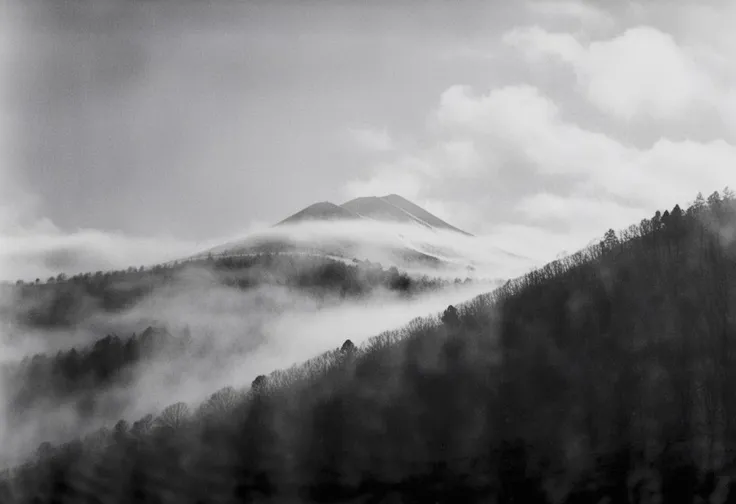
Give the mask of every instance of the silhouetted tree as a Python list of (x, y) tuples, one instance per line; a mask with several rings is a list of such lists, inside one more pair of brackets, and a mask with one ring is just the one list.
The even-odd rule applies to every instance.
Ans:
[(458, 311), (454, 306), (450, 305), (443, 313), (441, 317), (442, 323), (449, 327), (454, 328), (458, 327), (460, 324), (460, 320), (459, 316)]
[(189, 415), (189, 408), (184, 402), (179, 402), (166, 407), (156, 419), (157, 426), (164, 429), (175, 431), (183, 427), (188, 419)]
[(696, 216), (701, 214), (706, 208), (706, 201), (701, 192), (699, 192), (696, 197), (694, 201), (688, 210), (688, 213), (692, 216)]
[(722, 201), (726, 203), (731, 203), (736, 199), (736, 195), (733, 190), (731, 190), (728, 186), (724, 188), (722, 197)]
[(618, 245), (619, 241), (614, 230), (610, 228), (605, 234), (603, 239), (600, 243), (600, 246), (603, 252), (610, 252), (614, 250)]
[(708, 197), (707, 202), (708, 204), (711, 209), (715, 209), (720, 205), (721, 201), (721, 197), (719, 191), (715, 191)]
[(117, 444), (124, 444), (128, 438), (129, 426), (128, 422), (124, 420), (119, 420), (115, 425), (113, 429), (113, 438)]
[(251, 385), (251, 387), (252, 391), (258, 393), (262, 392), (265, 388), (266, 382), (266, 376), (264, 375), (258, 375), (253, 381)]
[(340, 349), (341, 354), (351, 354), (355, 352), (356, 351), (356, 347), (351, 340), (347, 339), (343, 344)]

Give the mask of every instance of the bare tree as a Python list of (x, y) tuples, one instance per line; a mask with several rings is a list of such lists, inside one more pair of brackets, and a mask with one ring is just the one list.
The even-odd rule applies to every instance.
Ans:
[(156, 424), (161, 428), (170, 429), (175, 431), (184, 426), (189, 417), (189, 408), (184, 402), (179, 402), (169, 406), (164, 409), (156, 420)]
[(238, 401), (238, 394), (233, 387), (229, 386), (223, 388), (212, 394), (208, 400), (204, 403), (203, 408), (205, 414), (209, 416), (221, 417), (234, 409)]
[(134, 436), (139, 437), (147, 435), (151, 430), (153, 426), (154, 422), (153, 415), (149, 414), (134, 423), (130, 431)]

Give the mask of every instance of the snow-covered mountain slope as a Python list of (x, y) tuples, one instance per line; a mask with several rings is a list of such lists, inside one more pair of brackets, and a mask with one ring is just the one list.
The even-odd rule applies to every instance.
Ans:
[(471, 234), (451, 225), (422, 208), (410, 201), (396, 194), (393, 194), (380, 198), (391, 204), (436, 229), (446, 229), (446, 230), (458, 232), (467, 236), (472, 236)]
[(321, 202), (313, 204), (288, 217), (277, 224), (277, 226), (307, 221), (342, 220), (351, 220), (370, 219), (376, 221), (396, 223), (404, 223), (422, 226), (429, 229), (439, 229), (457, 232), (468, 236), (472, 235), (451, 225), (412, 202), (396, 194), (380, 197), (372, 196), (355, 198), (338, 206), (330, 202)]
[(344, 203), (341, 207), (350, 211), (356, 215), (362, 218), (372, 219), (377, 221), (398, 222), (416, 224), (429, 228), (431, 228), (430, 224), (385, 200), (383, 197), (360, 197)]
[(307, 221), (332, 220), (356, 219), (360, 217), (342, 207), (329, 202), (319, 202), (309, 206), (278, 223), (277, 225), (292, 224)]
[(451, 225), (410, 201), (396, 194), (393, 194), (381, 197), (364, 197), (353, 199), (340, 206), (362, 217), (381, 221), (398, 222), (403, 222), (421, 225), (430, 229), (442, 229), (461, 233), (468, 236), (473, 236)]
[(488, 244), (470, 234), (451, 225), (415, 204), (398, 195), (394, 195), (357, 198), (338, 206), (328, 202), (316, 203), (305, 208), (267, 229), (205, 251), (194, 257), (219, 256), (233, 256), (266, 253), (308, 254), (378, 262), (385, 266), (395, 265), (405, 270), (436, 275), (445, 273), (449, 276), (477, 276), (474, 272), (490, 273), (493, 277), (511, 275), (508, 265), (513, 262), (513, 272), (522, 271), (528, 266), (527, 261)]

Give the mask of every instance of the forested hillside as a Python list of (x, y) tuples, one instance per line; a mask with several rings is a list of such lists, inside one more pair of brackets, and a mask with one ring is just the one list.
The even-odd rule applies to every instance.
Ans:
[(35, 408), (43, 403), (72, 404), (81, 421), (92, 417), (95, 411), (96, 397), (106, 389), (128, 385), (133, 381), (137, 365), (143, 365), (160, 356), (174, 359), (184, 356), (187, 351), (191, 351), (191, 339), (184, 336), (174, 337), (164, 329), (149, 327), (138, 335), (134, 334), (126, 338), (121, 338), (115, 335), (108, 335), (89, 345), (74, 348), (51, 355), (41, 353), (25, 358), (20, 362), (8, 362), (0, 365), (0, 380), (4, 385), (4, 399), (8, 405), (9, 415), (6, 420), (12, 425), (13, 421), (22, 422), (27, 415), (34, 414)]
[[(287, 326), (295, 323), (315, 343), (312, 353), (296, 340), (290, 342), (290, 351), (299, 355), (278, 362), (296, 362), (330, 347), (316, 340), (330, 337), (310, 334), (323, 321), (356, 307), (378, 306), (383, 302), (402, 304), (422, 303), (430, 293), (444, 292), (450, 281), (410, 276), (394, 268), (386, 269), (377, 264), (357, 261), (350, 263), (310, 256), (256, 255), (241, 257), (210, 259), (177, 265), (56, 279), (53, 283), (10, 286), (14, 295), (5, 300), (8, 310), (0, 322), (12, 322), (3, 328), (0, 361), (0, 414), (2, 418), (0, 468), (31, 452), (41, 440), (61, 442), (122, 417), (130, 418), (166, 404), (173, 395), (199, 401), (210, 391), (232, 382), (235, 373), (239, 387), (249, 382), (245, 369), (255, 366), (260, 373), (283, 364), (259, 365), (259, 359), (273, 359), (287, 350), (272, 354), (279, 336), (289, 334)], [(74, 301), (66, 308), (56, 301), (67, 296)], [(120, 305), (100, 306), (103, 300), (126, 301)], [(188, 380), (187, 385), (180, 384), (183, 376)]]
[(385, 269), (379, 264), (357, 261), (350, 264), (327, 258), (285, 254), (256, 254), (238, 257), (208, 258), (178, 263), (107, 272), (86, 273), (68, 277), (63, 274), (44, 280), (37, 279), (33, 282), (17, 281), (15, 285), (0, 286), (5, 303), (0, 303), (0, 315), (30, 327), (48, 329), (71, 327), (92, 314), (118, 312), (134, 305), (158, 289), (176, 284), (191, 270), (203, 270), (211, 274), (210, 283), (246, 290), (261, 285), (274, 285), (295, 288), (312, 295), (325, 296), (360, 297), (382, 288), (409, 295), (444, 286), (449, 282), (426, 277), (413, 278), (394, 267)]
[(34, 461), (6, 472), (0, 495), (2, 502), (287, 502), (477, 502), (526, 503), (653, 502), (676, 503), (736, 501), (729, 482), (736, 473), (736, 200), (729, 191), (698, 199), (684, 212), (678, 205), (617, 234), (611, 229), (600, 243), (534, 271), (464, 305), (447, 309), (441, 317), (420, 318), (404, 329), (380, 335), (358, 348), (347, 341), (342, 347), (296, 367), (256, 378), (249, 390), (222, 389), (196, 408), (180, 402), (130, 424), (124, 421), (62, 446), (40, 445)]

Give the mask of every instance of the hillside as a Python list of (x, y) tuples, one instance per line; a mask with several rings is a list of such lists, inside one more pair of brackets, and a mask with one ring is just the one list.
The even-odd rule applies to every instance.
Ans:
[(600, 243), (536, 270), (466, 304), (378, 336), (358, 348), (350, 343), (291, 369), (255, 378), (250, 390), (221, 389), (194, 410), (181, 402), (130, 424), (120, 421), (114, 428), (63, 446), (40, 445), (37, 460), (8, 475), (0, 494), (3, 501), (44, 502), (59, 498), (80, 499), (92, 492), (117, 502), (151, 501), (192, 502), (465, 502), (536, 503), (643, 502), (724, 502), (735, 497), (730, 480), (736, 476), (736, 399), (732, 392), (736, 360), (736, 204), (729, 193), (698, 200), (685, 212), (678, 205), (618, 234), (611, 229)]
[[(233, 382), (232, 373), (264, 372), (286, 362), (297, 362), (341, 340), (331, 320), (373, 312), (379, 316), (359, 326), (342, 329), (356, 339), (370, 336), (370, 327), (386, 328), (409, 321), (412, 315), (425, 313), (425, 304), (435, 296), (446, 296), (466, 286), (478, 292), (479, 287), (429, 278), (412, 277), (393, 268), (358, 262), (349, 264), (324, 258), (277, 255), (216, 259), (174, 266), (60, 278), (51, 283), (14, 285), (4, 294), (0, 346), (0, 444), (0, 469), (20, 457), (29, 455), (41, 440), (61, 442), (122, 417), (134, 418), (174, 396), (199, 402), (209, 390)], [(247, 383), (247, 376), (236, 381), (239, 386)], [(162, 329), (154, 333), (149, 326)]]
[[(45, 282), (28, 283), (0, 286), (0, 319), (27, 327), (58, 329), (76, 326), (93, 315), (116, 313), (130, 308), (158, 291), (183, 285), (194, 290), (205, 292), (213, 286), (220, 285), (246, 291), (262, 286), (280, 286), (318, 297), (359, 298), (381, 288), (410, 295), (448, 285), (447, 281), (434, 278), (411, 276), (394, 268), (384, 268), (379, 265), (358, 261), (345, 262), (321, 256), (285, 255), (264, 252), (242, 257), (205, 258), (195, 261), (115, 271), (88, 273), (67, 277), (62, 274)], [(193, 271), (201, 275), (203, 280), (192, 282), (188, 279)]]

